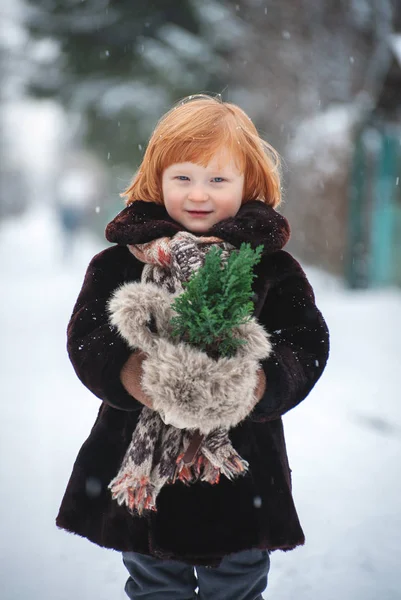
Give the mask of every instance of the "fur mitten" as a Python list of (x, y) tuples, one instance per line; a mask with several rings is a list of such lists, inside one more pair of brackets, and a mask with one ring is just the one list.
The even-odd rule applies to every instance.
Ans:
[(184, 429), (199, 429), (204, 435), (218, 428), (230, 428), (236, 425), (250, 413), (255, 403), (254, 390), (258, 381), (257, 372), (260, 360), (268, 357), (272, 350), (268, 334), (254, 318), (237, 328), (238, 334), (246, 343), (238, 348), (235, 357), (210, 358), (207, 354), (184, 342), (172, 339), (170, 320), (175, 314), (171, 307), (172, 295), (152, 283), (128, 283), (117, 289), (109, 303), (110, 320), (118, 329), (122, 336), (133, 349), (140, 349), (149, 355), (143, 364), (142, 389), (153, 401), (153, 408), (158, 412), (165, 423)]

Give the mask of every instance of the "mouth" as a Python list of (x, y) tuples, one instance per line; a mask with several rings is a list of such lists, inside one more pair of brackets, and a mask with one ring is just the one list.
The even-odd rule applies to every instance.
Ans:
[(188, 214), (195, 217), (201, 217), (209, 215), (213, 211), (208, 211), (190, 210), (192, 211), (187, 211)]

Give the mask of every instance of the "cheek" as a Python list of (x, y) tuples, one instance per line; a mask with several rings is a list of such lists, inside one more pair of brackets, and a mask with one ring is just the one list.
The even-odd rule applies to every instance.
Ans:
[(163, 197), (165, 199), (167, 199), (171, 198), (172, 194), (172, 190), (171, 185), (167, 184), (162, 185)]
[(180, 202), (182, 195), (179, 190), (170, 188), (171, 189), (167, 189), (164, 195), (165, 199), (168, 202), (173, 205), (177, 205)]
[(163, 194), (164, 204), (167, 211), (172, 218), (175, 218), (180, 210), (180, 207), (182, 203), (179, 191), (175, 190), (170, 187), (166, 187)]
[(169, 182), (162, 180), (162, 188), (163, 196), (167, 195), (169, 192), (170, 187)]

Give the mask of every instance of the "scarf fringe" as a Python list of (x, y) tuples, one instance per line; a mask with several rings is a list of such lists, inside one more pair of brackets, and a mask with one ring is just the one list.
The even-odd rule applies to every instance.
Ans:
[(191, 465), (186, 464), (182, 461), (185, 453), (181, 453), (177, 460), (177, 468), (174, 480), (179, 480), (188, 485), (197, 481), (200, 480), (207, 482), (213, 485), (218, 483), (220, 479), (220, 472), (218, 468), (214, 467), (211, 463), (203, 454), (199, 454), (195, 460)]
[(248, 471), (249, 463), (240, 456), (233, 447), (225, 448), (223, 453), (223, 457), (216, 455), (216, 453), (210, 452), (207, 447), (203, 447), (202, 452), (211, 466), (220, 473), (224, 475), (230, 480), (232, 480), (239, 476), (243, 475)]
[(112, 480), (108, 487), (111, 491), (112, 497), (120, 506), (125, 504), (132, 514), (136, 513), (140, 516), (146, 511), (156, 511), (156, 498), (159, 490), (151, 483), (148, 477), (142, 477), (139, 479), (132, 473), (126, 472), (122, 476), (120, 474)]
[[(191, 465), (185, 464), (183, 458), (185, 453), (181, 453), (177, 460), (177, 466), (175, 474), (167, 483), (171, 484), (178, 480), (187, 486), (199, 480), (214, 485), (218, 484), (222, 473), (230, 480), (246, 473), (249, 464), (234, 451), (218, 467), (213, 465), (209, 459), (202, 452)], [(149, 477), (143, 476), (139, 477), (133, 471), (132, 465), (128, 465), (125, 470), (112, 480), (108, 487), (111, 491), (112, 497), (120, 506), (125, 504), (132, 514), (137, 513), (140, 517), (146, 511), (156, 511), (156, 500), (159, 490), (151, 482)]]

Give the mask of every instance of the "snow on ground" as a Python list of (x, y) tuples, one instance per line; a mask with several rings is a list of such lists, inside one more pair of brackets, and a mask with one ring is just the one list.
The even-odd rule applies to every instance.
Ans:
[[(332, 344), (331, 356), (326, 372), (306, 401), (284, 417), (290, 463), (293, 470), (294, 496), (307, 541), (305, 546), (288, 553), (276, 552), (271, 555), (271, 572), (265, 598), (272, 600), (400, 600), (401, 592), (399, 580), (401, 523), (400, 508), (401, 408), (399, 384), (401, 321), (401, 292), (394, 290), (378, 292), (347, 292), (328, 277), (308, 268), (318, 301), (331, 330)], [(2, 417), (0, 427), (0, 478), (3, 490), (0, 499), (1, 597), (5, 600), (71, 600), (123, 600), (126, 574), (118, 553), (101, 549), (83, 539), (57, 529), (53, 522), (78, 450), (88, 434), (100, 402), (80, 384), (69, 363), (65, 349), (65, 328), (90, 258), (100, 249), (100, 243), (84, 235), (69, 262), (63, 262), (57, 226), (51, 213), (37, 211), (0, 227), (0, 274), (2, 282), (1, 347)]]

